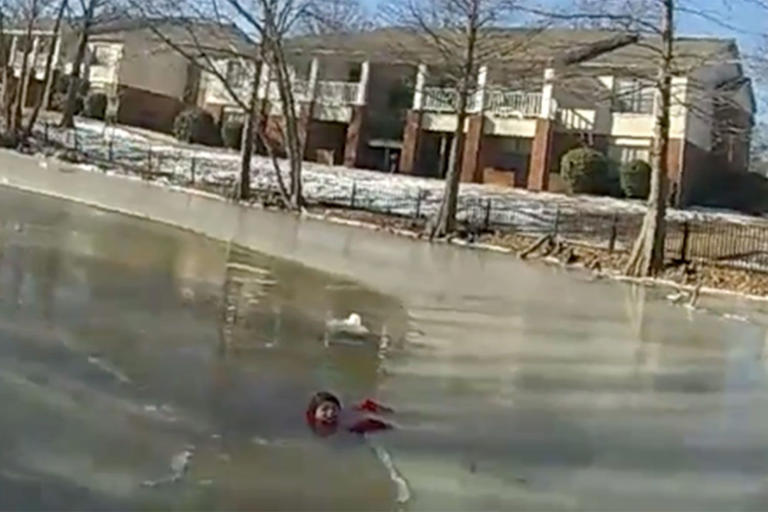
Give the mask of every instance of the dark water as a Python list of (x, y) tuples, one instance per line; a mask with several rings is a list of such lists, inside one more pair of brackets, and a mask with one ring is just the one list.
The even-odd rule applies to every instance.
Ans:
[[(375, 292), (345, 278), (323, 274), (283, 260), (257, 255), (169, 228), (35, 196), (0, 189), (0, 509), (473, 510), (762, 510), (768, 509), (768, 346), (765, 327), (711, 311), (694, 311), (668, 304), (658, 292), (599, 282), (499, 256), (411, 242), (275, 215), (239, 228), (266, 233), (305, 260), (347, 269), (357, 279), (379, 285), (399, 300)], [(304, 426), (302, 414), (308, 395), (321, 387), (336, 390), (347, 400), (374, 395), (395, 407), (399, 428), (366, 442), (350, 437), (316, 438)], [(325, 321), (357, 311), (376, 334), (386, 333), (387, 348), (373, 338), (362, 346), (324, 342)], [(149, 487), (142, 483), (165, 479), (184, 449), (195, 451), (181, 480)], [(408, 484), (410, 499), (398, 504), (398, 489), (385, 455)]]

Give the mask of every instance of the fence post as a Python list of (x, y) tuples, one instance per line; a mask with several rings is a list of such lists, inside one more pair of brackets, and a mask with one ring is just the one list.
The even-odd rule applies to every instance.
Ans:
[(492, 202), (491, 198), (488, 198), (486, 203), (484, 221), (484, 230), (488, 231), (490, 224), (490, 218), (491, 214)]
[(609, 246), (608, 248), (610, 253), (614, 253), (618, 230), (618, 213), (614, 213), (613, 217), (612, 222), (609, 241)]
[(414, 219), (418, 219), (420, 216), (421, 212), (422, 190), (420, 187), (417, 191), (416, 206), (415, 210)]
[(689, 222), (685, 221), (683, 224), (683, 231), (681, 245), (680, 259), (683, 263), (687, 261), (688, 245), (689, 241), (690, 229)]
[(108, 160), (109, 162), (113, 162), (114, 157), (113, 150), (113, 136), (111, 136), (108, 141)]
[(559, 232), (560, 216), (560, 205), (557, 205), (555, 215), (553, 227), (553, 234), (552, 232), (553, 237), (557, 237)]
[(196, 171), (196, 160), (194, 156), (192, 156), (191, 159), (190, 176), (191, 174), (191, 184), (194, 185), (196, 180), (196, 175), (195, 177)]
[(350, 208), (355, 208), (356, 188), (356, 181), (353, 181), (351, 193), (350, 202)]

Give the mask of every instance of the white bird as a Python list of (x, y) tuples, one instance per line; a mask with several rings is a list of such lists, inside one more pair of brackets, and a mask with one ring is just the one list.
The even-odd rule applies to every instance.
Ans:
[(362, 320), (359, 314), (355, 313), (351, 313), (346, 319), (331, 319), (326, 322), (326, 327), (329, 332), (334, 333), (341, 333), (361, 336), (369, 334), (369, 329), (362, 324)]

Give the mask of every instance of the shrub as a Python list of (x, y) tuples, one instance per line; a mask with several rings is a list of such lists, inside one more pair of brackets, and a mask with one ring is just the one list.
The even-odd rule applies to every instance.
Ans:
[[(57, 93), (52, 94), (51, 101), (51, 108), (56, 111), (63, 112), (67, 96), (66, 93)], [(82, 97), (78, 96), (75, 99), (75, 114), (78, 115), (81, 113), (84, 107), (84, 101)]]
[[(54, 92), (59, 93), (66, 95), (70, 83), (72, 79), (71, 75), (67, 74), (60, 74), (55, 82)], [(90, 83), (86, 80), (81, 77), (80, 80), (80, 88), (78, 92), (78, 96), (86, 97), (90, 88)]]
[(622, 165), (620, 173), (621, 183), (621, 188), (627, 198), (647, 199), (650, 189), (651, 168), (648, 163), (642, 160), (635, 160)]
[(210, 145), (220, 145), (220, 135), (215, 123), (211, 114), (199, 108), (193, 107), (185, 110), (178, 114), (174, 122), (173, 133), (177, 139), (184, 142), (195, 143)]
[(221, 131), (221, 135), (224, 146), (230, 148), (239, 150), (241, 148), (241, 144), (244, 125), (242, 121), (235, 120), (231, 120), (224, 123)]
[(602, 194), (609, 194), (612, 188), (615, 188), (616, 178), (604, 155), (599, 151), (589, 148), (577, 148), (571, 150), (564, 155), (561, 161), (561, 174), (571, 193)]
[(99, 92), (92, 92), (86, 97), (84, 107), (84, 115), (90, 118), (104, 120), (108, 101), (106, 94)]

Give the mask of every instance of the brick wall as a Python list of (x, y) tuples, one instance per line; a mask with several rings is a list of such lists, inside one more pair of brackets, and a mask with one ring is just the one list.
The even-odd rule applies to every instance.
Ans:
[(118, 123), (141, 127), (167, 133), (172, 133), (174, 119), (184, 107), (183, 103), (178, 99), (127, 86), (121, 86), (119, 91), (120, 95), (120, 101), (118, 115)]
[(343, 123), (313, 120), (309, 123), (308, 132), (307, 147), (305, 153), (309, 161), (318, 161), (318, 152), (325, 152), (325, 155), (333, 154), (333, 164), (340, 165), (343, 161), (347, 125)]

